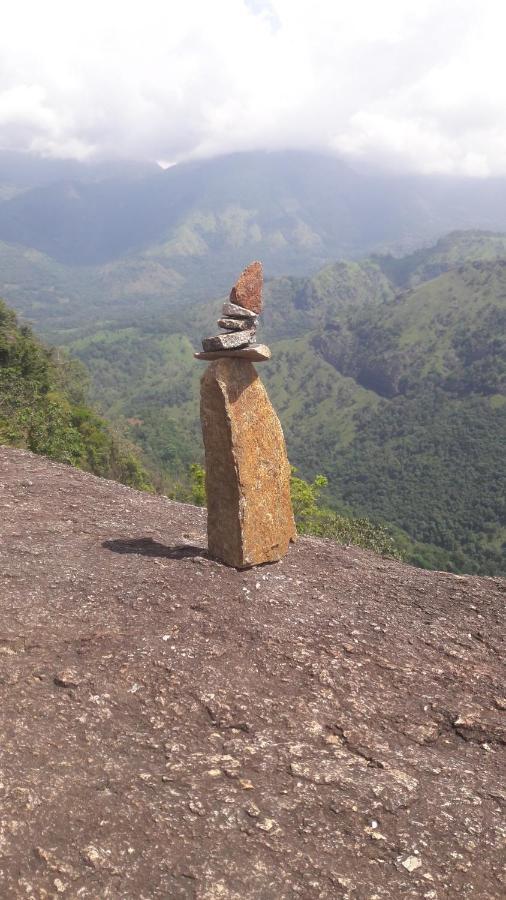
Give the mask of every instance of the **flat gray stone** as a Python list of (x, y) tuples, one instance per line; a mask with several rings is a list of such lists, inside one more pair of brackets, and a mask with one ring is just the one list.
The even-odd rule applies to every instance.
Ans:
[(231, 358), (245, 359), (254, 362), (265, 361), (271, 359), (271, 351), (267, 345), (259, 344), (252, 344), (247, 347), (239, 349), (204, 352), (195, 352), (194, 357), (201, 360), (213, 360), (221, 358)]
[(217, 324), (221, 328), (231, 331), (241, 331), (256, 327), (256, 317), (242, 318), (234, 318), (231, 317), (227, 318), (223, 318), (219, 319)]
[(252, 310), (243, 307), (233, 303), (229, 301), (224, 301), (222, 309), (222, 315), (227, 316), (241, 318), (252, 318)]
[(236, 349), (247, 346), (250, 342), (254, 340), (255, 334), (255, 329), (244, 330), (244, 331), (224, 333), (219, 335), (202, 339), (202, 345), (204, 352), (232, 349)]

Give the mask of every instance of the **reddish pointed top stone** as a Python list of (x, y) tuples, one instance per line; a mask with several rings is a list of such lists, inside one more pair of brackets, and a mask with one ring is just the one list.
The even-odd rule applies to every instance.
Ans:
[(261, 313), (263, 304), (262, 296), (263, 274), (262, 264), (256, 260), (248, 266), (243, 272), (232, 289), (230, 295), (230, 302), (236, 304), (257, 314)]

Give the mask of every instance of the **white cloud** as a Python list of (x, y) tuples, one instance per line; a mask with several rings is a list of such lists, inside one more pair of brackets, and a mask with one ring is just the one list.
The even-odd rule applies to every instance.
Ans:
[(421, 171), (481, 175), (506, 172), (506, 59), (503, 48), (506, 8), (497, 0), (448, 0), (383, 0), (213, 0), (142, 0), (73, 0), (18, 0), (3, 9), (0, 36), (0, 146), (56, 156), (141, 157), (175, 160), (254, 148), (314, 147)]

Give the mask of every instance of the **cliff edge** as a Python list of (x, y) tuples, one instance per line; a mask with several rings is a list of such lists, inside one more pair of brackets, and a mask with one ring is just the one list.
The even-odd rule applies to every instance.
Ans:
[(422, 571), (355, 548), (309, 538), (298, 539), (282, 562), (240, 572), (205, 558), (205, 510), (138, 492), (23, 451), (0, 448), (0, 878), (2, 896), (13, 898), (194, 898), (200, 900), (323, 898), (503, 898), (506, 891), (504, 809), (505, 803), (505, 580)]

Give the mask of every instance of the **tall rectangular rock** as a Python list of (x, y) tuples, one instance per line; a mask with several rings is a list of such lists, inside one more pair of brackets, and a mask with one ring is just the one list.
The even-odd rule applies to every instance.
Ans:
[(290, 496), (290, 470), (282, 429), (263, 385), (252, 363), (244, 359), (222, 358), (209, 365), (201, 380), (201, 418), (206, 460), (206, 485), (208, 516), (208, 543), (209, 555), (231, 566), (243, 568), (280, 559), (296, 536), (296, 532)]

